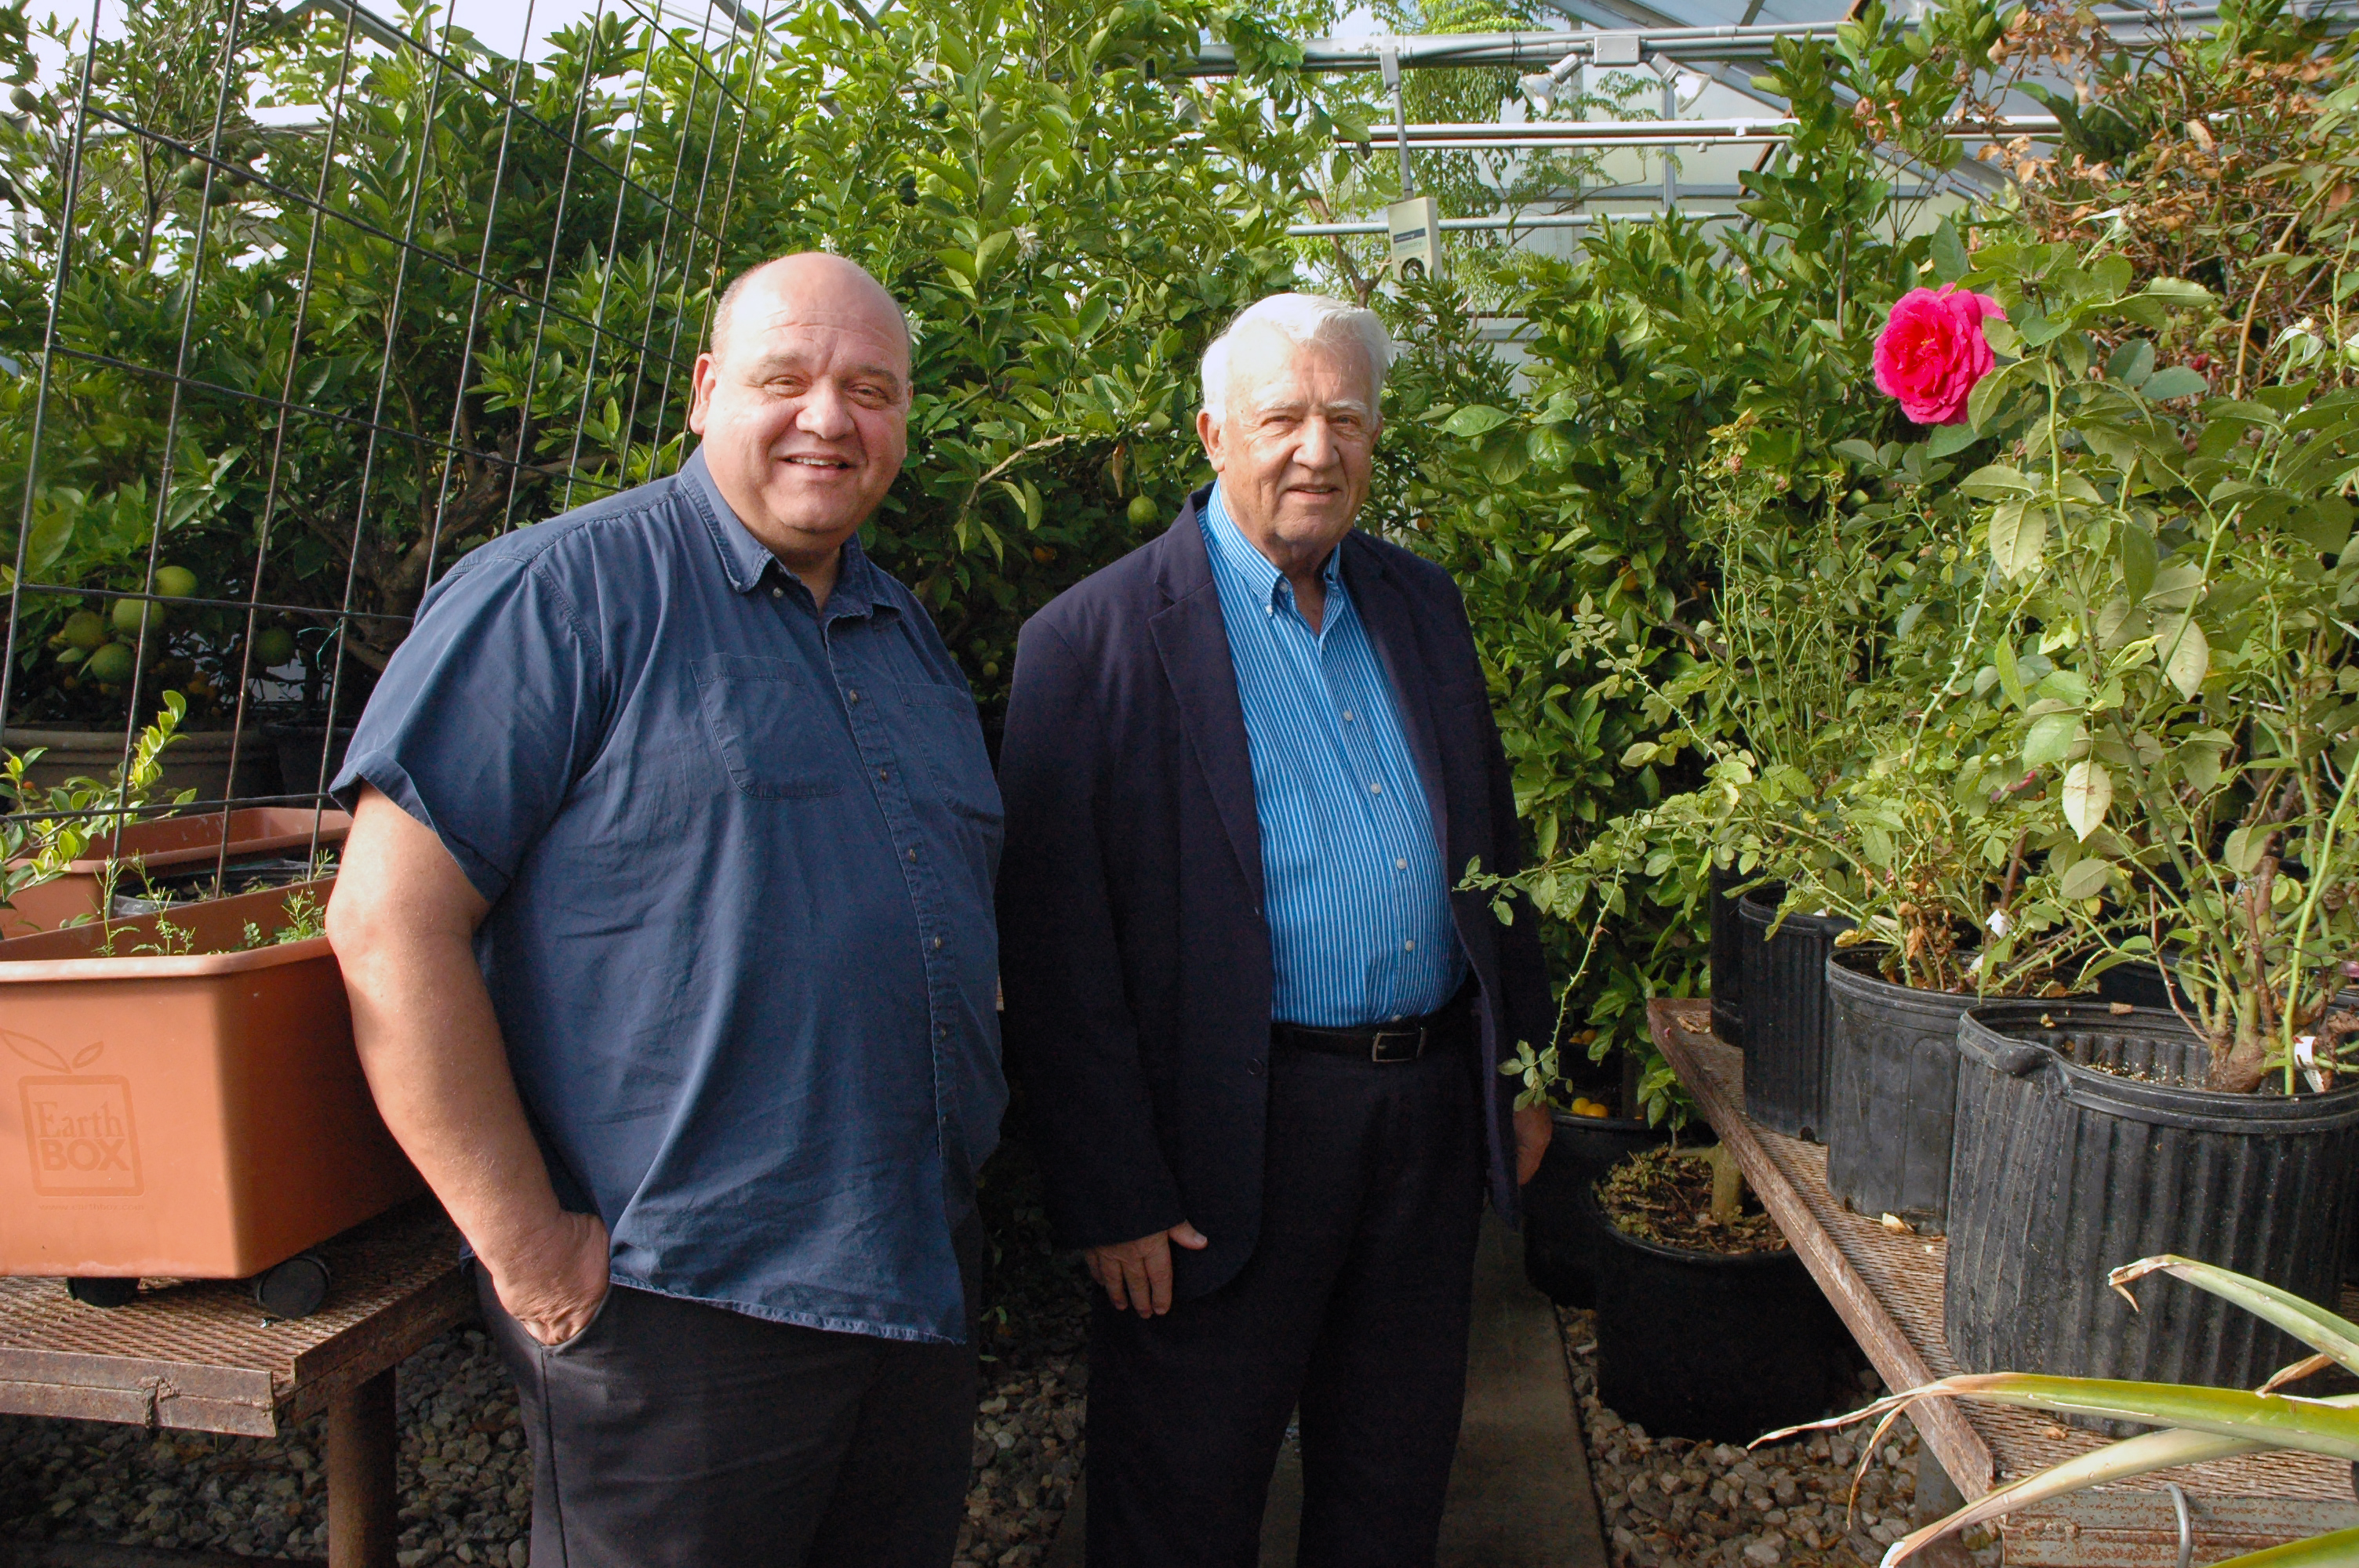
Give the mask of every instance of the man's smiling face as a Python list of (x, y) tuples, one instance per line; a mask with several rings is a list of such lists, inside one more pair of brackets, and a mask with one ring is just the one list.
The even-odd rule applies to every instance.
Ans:
[(1324, 558), (1347, 534), (1368, 492), (1378, 420), (1374, 371), (1361, 344), (1350, 340), (1297, 344), (1275, 330), (1254, 331), (1234, 346), (1223, 418), (1200, 415), (1199, 432), (1222, 484), (1223, 503), (1243, 535), (1282, 570), (1308, 568)]
[(829, 558), (873, 514), (896, 479), (907, 451), (910, 352), (902, 319), (887, 295), (862, 269), (837, 257), (813, 254), (785, 258), (749, 278), (725, 323), (717, 324), (714, 348), (697, 360), (690, 427), (703, 437), (706, 460), (716, 485), (748, 528), (788, 567), (800, 571)]

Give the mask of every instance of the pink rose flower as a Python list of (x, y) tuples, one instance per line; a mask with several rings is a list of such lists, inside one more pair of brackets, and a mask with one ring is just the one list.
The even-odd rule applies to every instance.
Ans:
[(1950, 425), (1962, 421), (1972, 389), (1995, 368), (1995, 356), (1982, 331), (1982, 320), (2005, 312), (1993, 297), (1947, 284), (1940, 289), (1915, 288), (1896, 303), (1874, 347), (1875, 380), (1880, 390), (1898, 400), (1906, 415), (1918, 425)]

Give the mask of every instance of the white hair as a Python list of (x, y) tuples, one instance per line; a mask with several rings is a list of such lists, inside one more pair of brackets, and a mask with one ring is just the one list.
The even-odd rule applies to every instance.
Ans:
[(1273, 332), (1295, 345), (1355, 343), (1364, 351), (1370, 366), (1372, 392), (1378, 402), (1394, 351), (1393, 341), (1375, 312), (1322, 296), (1286, 292), (1266, 297), (1245, 309), (1206, 350), (1201, 363), (1202, 406), (1217, 425), (1225, 416), (1234, 344), (1242, 337), (1254, 332)]

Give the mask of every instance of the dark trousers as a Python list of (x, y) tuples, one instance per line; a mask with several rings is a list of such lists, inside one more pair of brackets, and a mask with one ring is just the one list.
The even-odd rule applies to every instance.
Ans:
[(1385, 1065), (1274, 1048), (1261, 1229), (1252, 1258), (1228, 1284), (1153, 1320), (1114, 1311), (1101, 1293), (1092, 1328), (1086, 1518), (1089, 1568), (1255, 1568), (1266, 1492), (1289, 1416), (1299, 1409), (1304, 1487), (1300, 1568), (1430, 1568), (1462, 1410), (1473, 1270), (1481, 1209), (1481, 1137), (1472, 1065), (1455, 1054)]
[[(615, 1286), (589, 1328), (554, 1350), (541, 1346), (501, 1308), (486, 1271), (474, 1271), (484, 1320), (516, 1384), (535, 1467), (530, 1555), (537, 1568), (946, 1568), (952, 1557), (969, 1476), (977, 1371), (973, 1346), (919, 1344), (780, 1324), (710, 1305)], [(971, 1325), (975, 1321), (978, 1227), (970, 1224), (959, 1237)]]

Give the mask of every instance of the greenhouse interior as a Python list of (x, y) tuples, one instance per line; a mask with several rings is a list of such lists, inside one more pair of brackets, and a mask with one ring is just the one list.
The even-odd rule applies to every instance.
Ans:
[(0, 0), (0, 1568), (857, 1565), (861, 1568), (1940, 1568), (2359, 1564), (2359, 5), (2312, 0)]

